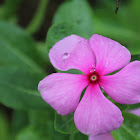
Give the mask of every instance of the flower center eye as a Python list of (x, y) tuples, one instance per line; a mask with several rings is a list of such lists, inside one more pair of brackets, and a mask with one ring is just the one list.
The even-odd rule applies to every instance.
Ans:
[(95, 71), (93, 72), (88, 75), (89, 77), (89, 81), (93, 83), (95, 83), (99, 82), (99, 78), (100, 80), (98, 73), (96, 73)]
[(97, 79), (97, 75), (92, 75), (90, 78), (91, 81), (96, 81)]

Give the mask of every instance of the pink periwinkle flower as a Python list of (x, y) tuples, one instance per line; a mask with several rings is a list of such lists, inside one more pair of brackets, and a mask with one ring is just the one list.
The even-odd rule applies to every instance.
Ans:
[[(77, 128), (84, 134), (95, 136), (101, 134), (107, 133), (114, 130), (118, 128), (122, 125), (124, 119), (123, 118), (120, 109), (109, 100), (105, 97), (101, 90), (101, 88), (115, 101), (121, 104), (135, 104), (140, 102), (140, 62), (138, 61), (130, 62), (131, 55), (127, 48), (126, 48), (117, 42), (103, 36), (95, 34), (88, 40), (84, 38), (74, 35), (68, 36), (55, 44), (49, 53), (50, 60), (54, 67), (62, 71), (66, 71), (70, 69), (77, 69), (83, 72), (85, 74), (78, 74), (56, 73), (50, 75), (44, 78), (39, 84), (38, 88), (41, 93), (42, 98), (53, 108), (58, 112), (56, 113), (63, 115), (67, 115), (75, 111), (74, 116), (74, 121)], [(87, 87), (83, 97), (80, 102), (81, 92)], [(121, 70), (113, 75), (107, 75), (117, 70)]]

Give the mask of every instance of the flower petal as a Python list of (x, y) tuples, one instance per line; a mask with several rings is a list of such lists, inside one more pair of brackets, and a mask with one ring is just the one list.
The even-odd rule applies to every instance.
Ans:
[(73, 35), (66, 37), (55, 44), (51, 50), (50, 48), (50, 52), (49, 54), (50, 60), (54, 67), (55, 67), (60, 70), (65, 71), (71, 69), (76, 69), (80, 70), (85, 73), (89, 73), (90, 69), (93, 67), (95, 67), (95, 58), (94, 54), (92, 50), (89, 46), (89, 42), (88, 40), (83, 38), (76, 35)]
[(105, 75), (117, 70), (121, 69), (122, 68), (129, 63), (130, 59), (131, 59), (131, 55), (128, 49), (127, 49), (123, 46), (117, 42), (110, 39), (96, 34), (92, 36), (89, 41), (92, 48), (95, 54), (96, 60), (96, 71), (100, 72), (100, 74), (104, 74)]
[(42, 98), (53, 108), (59, 113), (57, 114), (66, 115), (73, 112), (76, 108), (79, 102), (81, 93), (88, 84), (87, 76), (84, 75), (60, 73), (55, 73), (46, 77), (41, 81), (40, 82), (38, 86), (38, 89), (41, 93)]
[(105, 134), (104, 134), (96, 136), (89, 136), (89, 140), (114, 140), (114, 139), (111, 134), (112, 133), (107, 133)]
[(130, 112), (140, 117), (140, 108), (136, 108), (138, 109), (129, 110), (128, 112)]
[(135, 61), (128, 64), (128, 65), (118, 72), (116, 74), (108, 76), (103, 76), (102, 75), (101, 80), (100, 84), (102, 88), (103, 86), (104, 91), (114, 100), (119, 103), (124, 104), (133, 104), (140, 103), (140, 61)]
[(74, 117), (75, 124), (79, 131), (83, 132), (82, 133), (94, 136), (101, 134), (107, 133), (118, 128), (122, 125), (123, 119), (122, 114), (119, 108), (116, 106), (103, 95), (100, 89), (98, 84), (94, 85), (89, 85), (86, 91), (75, 112)]

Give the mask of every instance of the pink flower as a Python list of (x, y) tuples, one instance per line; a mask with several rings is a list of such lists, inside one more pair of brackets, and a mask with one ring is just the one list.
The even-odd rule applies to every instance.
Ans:
[[(72, 69), (77, 69), (83, 72), (85, 74), (78, 74), (56, 73), (50, 75), (43, 79), (39, 84), (38, 88), (41, 93), (42, 98), (53, 108), (61, 115), (66, 115), (75, 111), (74, 118), (75, 124), (79, 131), (83, 132), (82, 133), (94, 136), (101, 134), (107, 133), (118, 128), (122, 125), (124, 119), (123, 118), (120, 109), (105, 97), (100, 88), (101, 88), (114, 100), (119, 103), (124, 104), (134, 104), (140, 102), (140, 62), (136, 61), (129, 63), (131, 58), (131, 54), (125, 47), (118, 43), (108, 38), (95, 34), (88, 40), (83, 38), (76, 35), (72, 35), (65, 38), (56, 43), (50, 51), (49, 54), (50, 60), (54, 67), (60, 70), (65, 71)], [(80, 102), (80, 97), (82, 92), (87, 86), (87, 88), (83, 97)], [(113, 75), (107, 75), (117, 70), (121, 70)], [(122, 70), (119, 69), (123, 68)]]

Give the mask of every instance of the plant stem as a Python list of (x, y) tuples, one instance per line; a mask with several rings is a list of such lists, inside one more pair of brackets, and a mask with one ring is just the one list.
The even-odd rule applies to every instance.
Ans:
[(40, 0), (40, 2), (37, 10), (33, 18), (30, 22), (26, 29), (26, 31), (30, 33), (31, 34), (35, 33), (40, 27), (44, 19), (47, 6), (47, 5), (49, 1), (50, 0)]
[(75, 134), (71, 134), (69, 137), (69, 140), (74, 140), (74, 138)]

